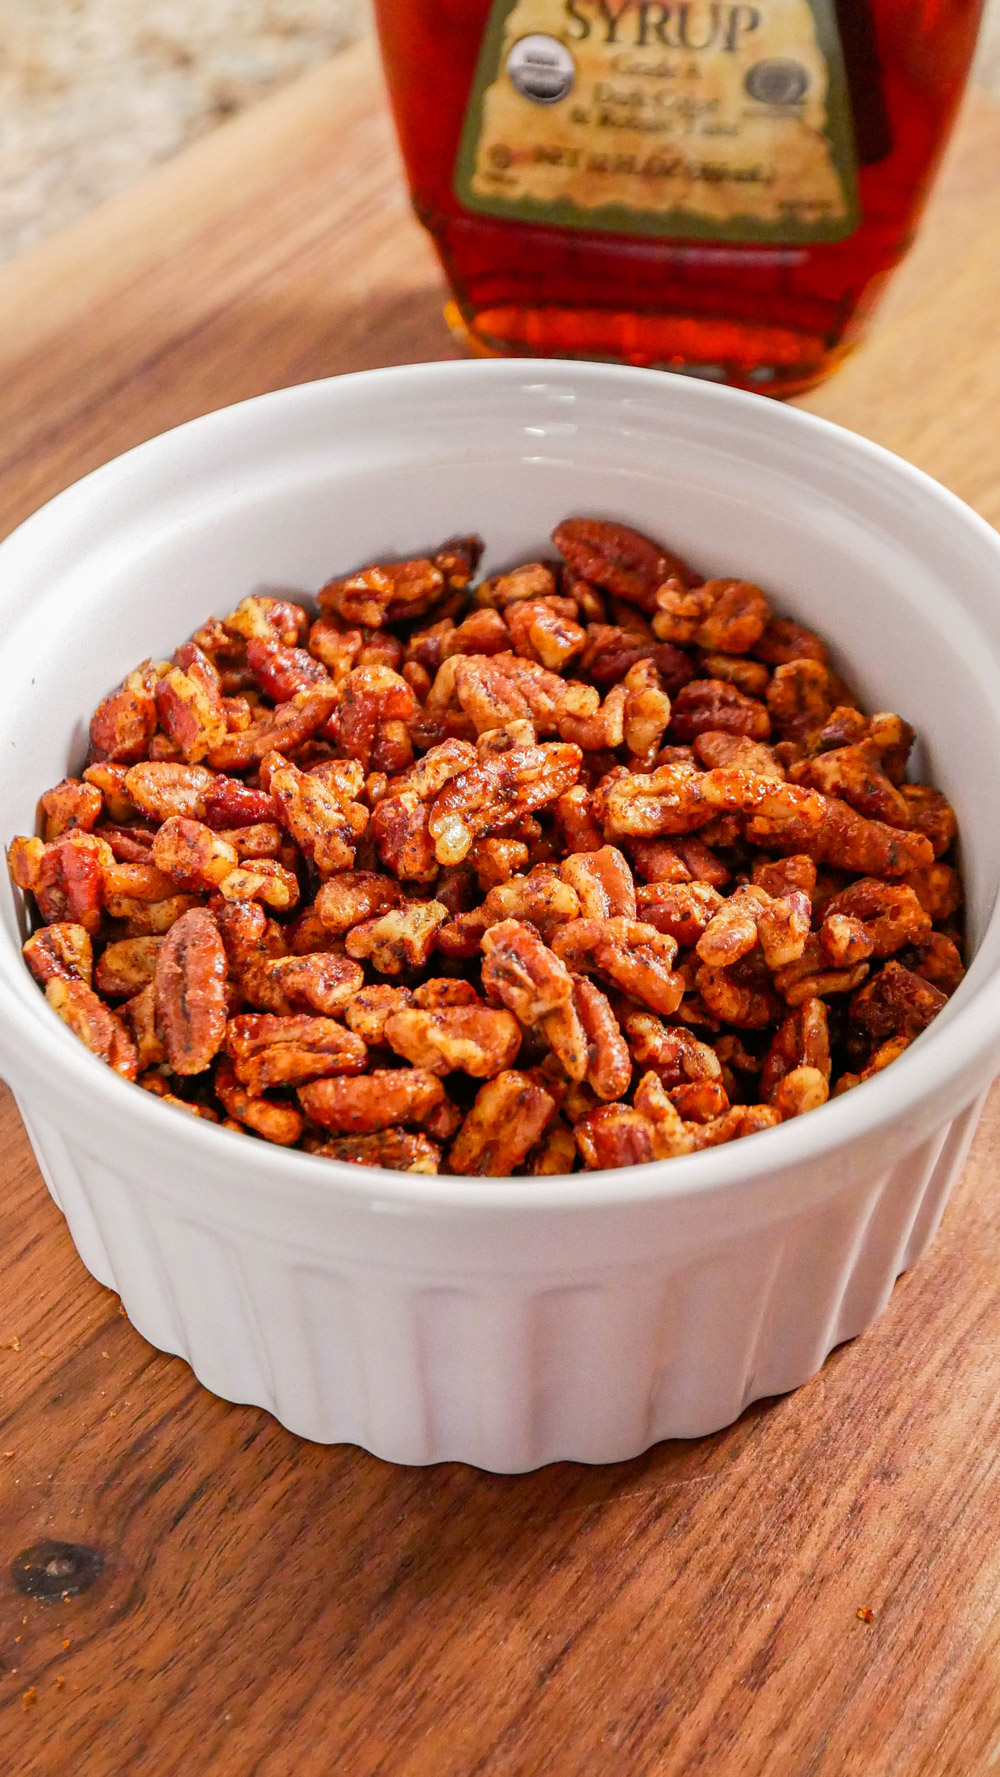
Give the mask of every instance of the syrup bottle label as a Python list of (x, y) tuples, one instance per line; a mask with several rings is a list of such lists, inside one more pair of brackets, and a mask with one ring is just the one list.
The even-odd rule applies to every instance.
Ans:
[(568, 228), (691, 239), (795, 243), (844, 239), (858, 224), (853, 127), (833, 0), (534, 0), (493, 0), (468, 106), (455, 175), (456, 196), (475, 212)]

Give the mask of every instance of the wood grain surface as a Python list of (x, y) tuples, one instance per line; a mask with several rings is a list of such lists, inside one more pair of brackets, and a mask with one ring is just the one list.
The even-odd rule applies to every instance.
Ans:
[[(1000, 1096), (995, 1095), (937, 1242), (869, 1334), (842, 1350), (798, 1394), (754, 1407), (731, 1430), (601, 1470), (562, 1464), (525, 1478), (488, 1477), (463, 1466), (399, 1470), (348, 1447), (323, 1448), (298, 1441), (261, 1411), (224, 1405), (137, 1336), (112, 1296), (88, 1278), (43, 1187), (10, 1099), (0, 1107), (3, 1201), (0, 1235), (0, 1767), (5, 1777), (333, 1777), (861, 1777), (988, 1777), (1000, 1764), (1000, 1194)], [(448, 353), (437, 264), (409, 215), (370, 50), (364, 45), (252, 112), (0, 276), (0, 530), (83, 472), (156, 431), (231, 400), (316, 375)], [(858, 357), (806, 405), (893, 446), (1000, 521), (1000, 333), (995, 322), (1000, 240), (1000, 108), (973, 96), (918, 245)], [(106, 1569), (88, 1592), (51, 1602), (21, 1594), (10, 1575), (17, 1554), (47, 1537), (99, 1550)]]

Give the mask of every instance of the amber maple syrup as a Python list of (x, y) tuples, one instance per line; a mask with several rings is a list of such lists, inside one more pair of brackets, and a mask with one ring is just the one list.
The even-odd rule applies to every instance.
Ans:
[(375, 0), (385, 66), (416, 210), (437, 244), (453, 293), (448, 319), (470, 348), (481, 353), (595, 358), (678, 371), (778, 395), (794, 394), (822, 380), (852, 347), (887, 277), (908, 247), (960, 98), (975, 42), (982, 0), (755, 0), (755, 4), (654, 3), (648, 0)]

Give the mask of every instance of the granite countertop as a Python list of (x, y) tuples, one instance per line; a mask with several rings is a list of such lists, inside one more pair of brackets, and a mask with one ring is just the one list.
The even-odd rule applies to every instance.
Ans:
[[(0, 262), (9, 259), (131, 182), (205, 131), (346, 45), (369, 24), (368, 0), (30, 0), (0, 0)], [(1000, 0), (988, 0), (975, 77), (1000, 94)]]

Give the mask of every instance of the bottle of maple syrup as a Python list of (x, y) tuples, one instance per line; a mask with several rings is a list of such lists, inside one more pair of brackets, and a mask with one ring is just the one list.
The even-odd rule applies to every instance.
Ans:
[(468, 347), (485, 354), (576, 356), (664, 368), (787, 397), (822, 380), (850, 350), (890, 271), (907, 249), (962, 91), (975, 43), (981, 0), (375, 0), (385, 66), (417, 212), (437, 244), (453, 293), (448, 319)]

